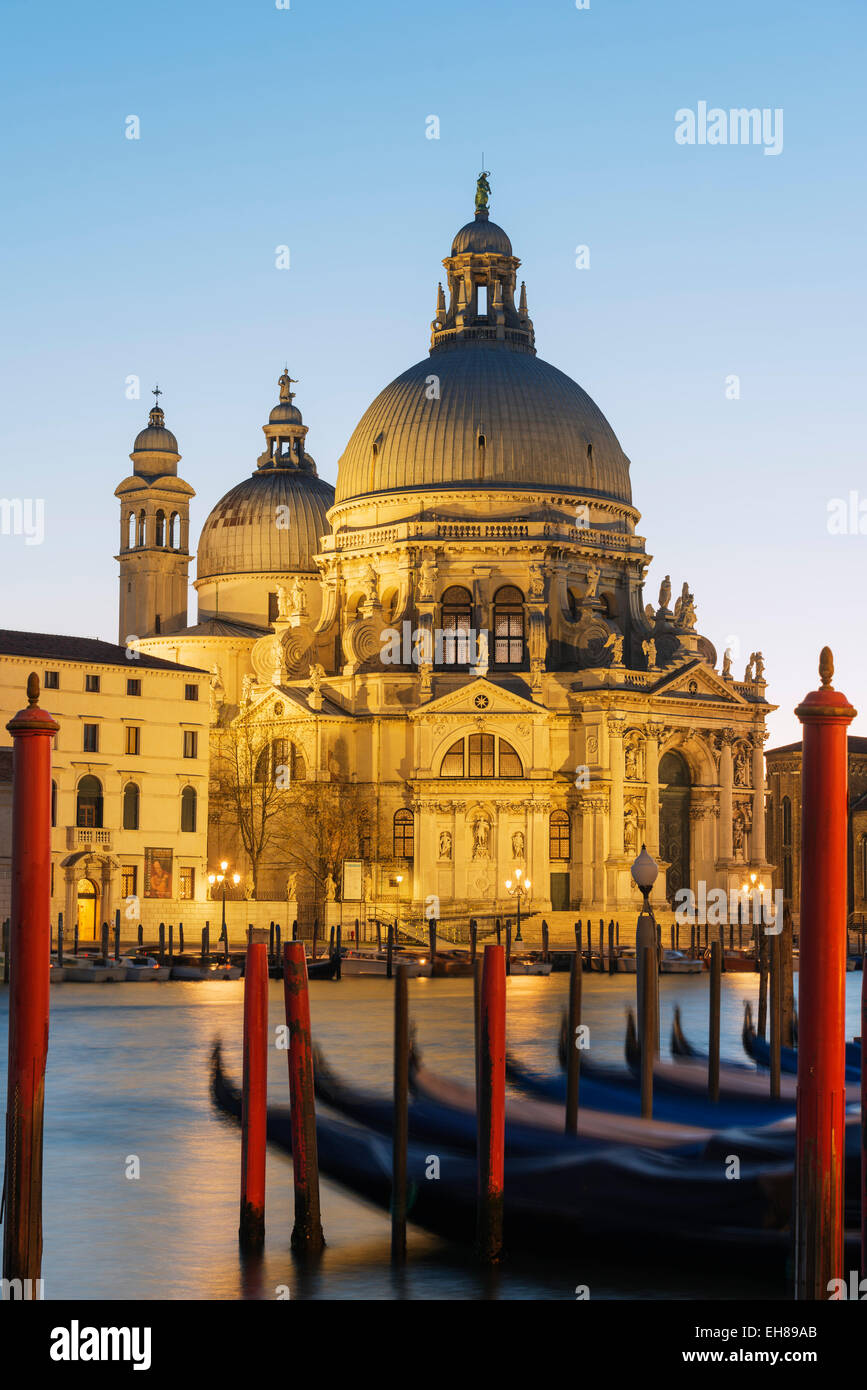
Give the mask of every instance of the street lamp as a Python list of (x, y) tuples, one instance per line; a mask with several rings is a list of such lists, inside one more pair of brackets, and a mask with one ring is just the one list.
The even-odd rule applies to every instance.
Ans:
[(634, 881), (642, 893), (644, 901), (643, 910), (652, 916), (652, 911), (649, 901), (649, 895), (658, 876), (659, 870), (657, 864), (647, 852), (645, 845), (642, 845), (641, 852), (631, 866), (631, 874)]
[[(219, 874), (213, 873), (208, 874), (208, 881), (212, 889), (216, 883), (222, 886), (222, 910), (221, 939), (228, 941), (226, 925), (226, 872), (228, 868), (228, 861), (221, 861), (220, 866), (221, 871)], [(232, 876), (232, 882), (236, 888), (240, 881), (240, 876), (236, 871)]]
[(529, 880), (522, 878), (522, 870), (518, 867), (515, 871), (516, 881), (514, 885), (511, 879), (505, 881), (505, 886), (509, 894), (516, 899), (517, 911), (517, 927), (515, 941), (520, 943), (523, 939), (521, 932), (521, 904), (524, 897), (529, 898), (531, 885)]

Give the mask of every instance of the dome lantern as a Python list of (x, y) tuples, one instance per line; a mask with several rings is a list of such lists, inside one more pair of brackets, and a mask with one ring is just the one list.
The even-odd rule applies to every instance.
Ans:
[(287, 373), (289, 368), (285, 368), (279, 379), (279, 402), (270, 412), (268, 423), (262, 427), (268, 445), (257, 461), (259, 468), (293, 468), (316, 474), (315, 462), (305, 451), (304, 443), (308, 429), (303, 423), (301, 412), (294, 404), (294, 393), (290, 387), (297, 382)]
[(504, 230), (490, 219), (488, 204), (490, 189), (487, 171), (482, 171), (477, 180), (475, 217), (472, 222), (465, 224), (454, 237), (450, 255), (443, 262), (448, 277), (449, 305), (446, 309), (441, 290), (437, 302), (437, 315), (432, 324), (431, 352), (463, 346), (468, 341), (480, 341), (506, 345), (514, 351), (535, 353), (533, 325), (527, 314), (525, 293), (517, 309), (515, 303), (516, 273), (521, 261), (513, 255), (510, 239)]
[(148, 424), (136, 437), (130, 458), (134, 465), (134, 474), (147, 476), (177, 474), (177, 464), (180, 459), (177, 440), (173, 433), (166, 428), (164, 412), (159, 403), (160, 389), (157, 384), (153, 390), (155, 402), (149, 413)]

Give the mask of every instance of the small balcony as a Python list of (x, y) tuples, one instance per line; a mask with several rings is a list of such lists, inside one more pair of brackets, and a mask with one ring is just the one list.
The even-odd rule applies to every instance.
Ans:
[(110, 852), (112, 843), (112, 834), (111, 830), (95, 827), (67, 827), (67, 849), (72, 850), (78, 850), (97, 849)]

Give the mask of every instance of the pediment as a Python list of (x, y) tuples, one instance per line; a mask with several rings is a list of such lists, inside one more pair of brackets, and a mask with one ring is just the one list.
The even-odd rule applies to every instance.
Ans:
[(421, 716), (452, 714), (459, 716), (476, 715), (481, 712), (490, 715), (519, 713), (523, 715), (546, 713), (537, 703), (515, 691), (500, 685), (483, 677), (479, 677), (456, 689), (425, 704), (411, 713), (410, 718), (417, 718)]
[(710, 699), (717, 703), (722, 702), (733, 706), (746, 707), (749, 703), (735, 688), (733, 682), (723, 680), (712, 668), (700, 660), (679, 669), (653, 689), (654, 698), (665, 696), (683, 697), (696, 700)]

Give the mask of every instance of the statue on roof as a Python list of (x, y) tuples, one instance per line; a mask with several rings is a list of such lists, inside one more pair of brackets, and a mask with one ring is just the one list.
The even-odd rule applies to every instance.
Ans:
[(476, 212), (488, 210), (488, 202), (491, 191), (489, 180), (489, 171), (483, 171), (478, 175), (475, 199), (475, 208)]

